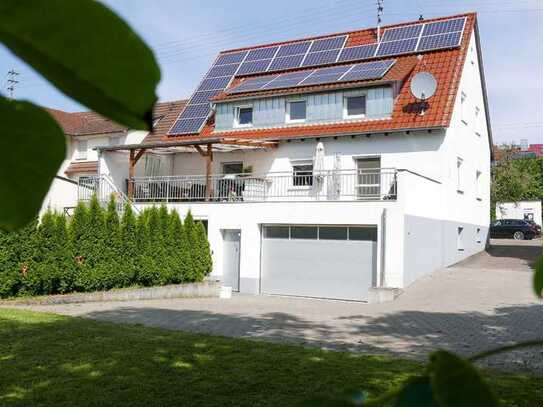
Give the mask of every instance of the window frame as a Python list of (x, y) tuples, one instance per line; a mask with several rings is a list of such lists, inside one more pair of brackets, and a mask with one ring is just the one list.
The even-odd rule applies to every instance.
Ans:
[(456, 163), (456, 171), (457, 191), (458, 193), (462, 194), (464, 193), (463, 174), (463, 169), (464, 161), (461, 157), (457, 156)]
[[(343, 119), (362, 119), (367, 117), (367, 101), (368, 91), (357, 91), (359, 92), (354, 92), (343, 96)], [(352, 98), (364, 97), (364, 114), (356, 114), (350, 115), (348, 107), (348, 100)]]
[[(313, 187), (314, 183), (314, 164), (312, 159), (300, 159), (296, 160), (291, 160), (292, 174), (292, 188), (297, 189), (309, 189)], [(311, 175), (302, 175), (298, 179), (296, 168), (302, 166), (311, 166)], [(309, 183), (299, 184), (300, 180), (305, 178), (309, 179)], [(300, 172), (310, 172), (308, 171), (297, 171)]]
[(468, 124), (467, 115), (467, 106), (468, 94), (463, 91), (461, 91), (461, 96), (460, 94), (461, 100), (461, 121), (465, 124), (467, 125)]
[[(113, 146), (122, 145), (121, 139), (122, 141), (122, 136), (118, 135), (116, 136), (110, 136), (108, 139), (108, 144), (109, 146)], [(116, 141), (114, 144), (113, 140), (117, 140)]]
[[(88, 140), (82, 139), (77, 139), (76, 142), (75, 160), (79, 161), (83, 161), (88, 159)], [(82, 145), (86, 146), (83, 150)]]
[[(252, 104), (245, 104), (241, 105), (236, 105), (235, 108), (234, 127), (237, 128), (244, 128), (253, 127), (254, 119), (254, 108)], [(240, 114), (242, 109), (251, 109), (251, 122), (249, 123), (240, 123)]]
[[(307, 99), (303, 98), (298, 98), (294, 99), (290, 99), (286, 101), (285, 114), (285, 122), (288, 123), (305, 123), (307, 120)], [(302, 119), (291, 119), (291, 105), (294, 103), (301, 103), (302, 101), (305, 105), (305, 117)]]

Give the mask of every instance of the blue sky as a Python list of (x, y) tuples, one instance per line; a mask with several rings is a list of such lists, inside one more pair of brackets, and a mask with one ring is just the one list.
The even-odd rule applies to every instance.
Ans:
[[(160, 100), (188, 98), (215, 56), (220, 50), (306, 36), (371, 27), (375, 26), (376, 0), (275, 0), (271, 1), (241, 0), (230, 1), (222, 0), (103, 0), (106, 4), (115, 10), (141, 35), (154, 50), (162, 70), (162, 81), (159, 88)], [(387, 24), (417, 19), (421, 12), (426, 18), (468, 11), (478, 11), (489, 101), (495, 143), (516, 141), (526, 137), (531, 143), (543, 143), (543, 45), (543, 0), (384, 0), (383, 24)], [(84, 108), (54, 89), (35, 72), (0, 46), (0, 86), (3, 85), (5, 72), (13, 68), (20, 72), (20, 85), (15, 93), (17, 98), (31, 100), (42, 105), (70, 111), (84, 110)]]

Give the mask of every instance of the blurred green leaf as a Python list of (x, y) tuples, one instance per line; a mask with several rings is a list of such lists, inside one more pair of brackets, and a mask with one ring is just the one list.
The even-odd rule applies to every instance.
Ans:
[(440, 406), (445, 407), (468, 407), (472, 406), (477, 407), (490, 407), (499, 406), (498, 401), (476, 369), (471, 363), (449, 352), (442, 350), (431, 353), (430, 362), (428, 369), (434, 397)]
[(152, 52), (127, 24), (99, 2), (91, 0), (2, 0), (0, 4), (0, 40), (15, 54), (31, 65), (60, 90), (93, 110), (119, 123), (135, 129), (152, 128), (152, 108), (156, 100), (155, 89), (160, 79), (160, 72)]
[(301, 407), (351, 407), (355, 406), (355, 404), (347, 400), (342, 399), (322, 398), (317, 398), (313, 399), (307, 400), (298, 405)]
[(57, 123), (47, 112), (28, 102), (11, 101), (0, 97), (0, 113), (2, 129), (2, 134), (0, 138), (0, 149), (2, 156), (0, 163), (0, 228), (6, 230), (11, 230), (24, 225), (33, 219), (39, 210), (52, 181), (66, 154), (66, 141), (62, 130)]
[(538, 297), (542, 298), (543, 288), (543, 256), (541, 257), (540, 257), (536, 264), (534, 275), (534, 289)]
[(410, 380), (401, 391), (398, 396), (394, 405), (394, 407), (439, 407), (433, 396), (432, 389), (429, 377), (423, 376), (425, 377), (418, 377)]

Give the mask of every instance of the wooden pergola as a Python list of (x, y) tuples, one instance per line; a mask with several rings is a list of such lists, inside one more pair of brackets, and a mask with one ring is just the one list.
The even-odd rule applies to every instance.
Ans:
[(271, 141), (261, 141), (227, 138), (215, 138), (211, 139), (178, 141), (161, 141), (156, 143), (125, 145), (120, 146), (102, 147), (97, 148), (100, 152), (107, 151), (129, 151), (128, 183), (127, 190), (128, 198), (132, 200), (134, 195), (134, 185), (132, 181), (135, 176), (135, 171), (136, 165), (139, 160), (146, 152), (153, 151), (188, 152), (194, 149), (206, 160), (206, 201), (209, 201), (213, 195), (212, 175), (213, 155), (214, 152), (225, 152), (237, 150), (260, 149), (264, 149), (277, 148), (277, 142)]

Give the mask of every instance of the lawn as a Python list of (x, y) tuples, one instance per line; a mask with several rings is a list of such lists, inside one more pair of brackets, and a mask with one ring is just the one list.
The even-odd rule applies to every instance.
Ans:
[[(0, 309), (0, 405), (50, 405), (54, 406), (115, 405), (167, 405), (190, 406), (208, 405), (221, 406), (289, 406), (311, 397), (326, 395), (339, 395), (359, 388), (371, 395), (377, 395), (393, 387), (409, 376), (421, 371), (421, 366), (415, 362), (398, 359), (378, 357), (245, 340), (169, 331), (139, 326), (120, 325), (77, 318), (15, 310)], [(543, 379), (509, 375), (492, 375), (489, 379), (494, 390), (507, 406), (526, 406), (543, 405)]]

